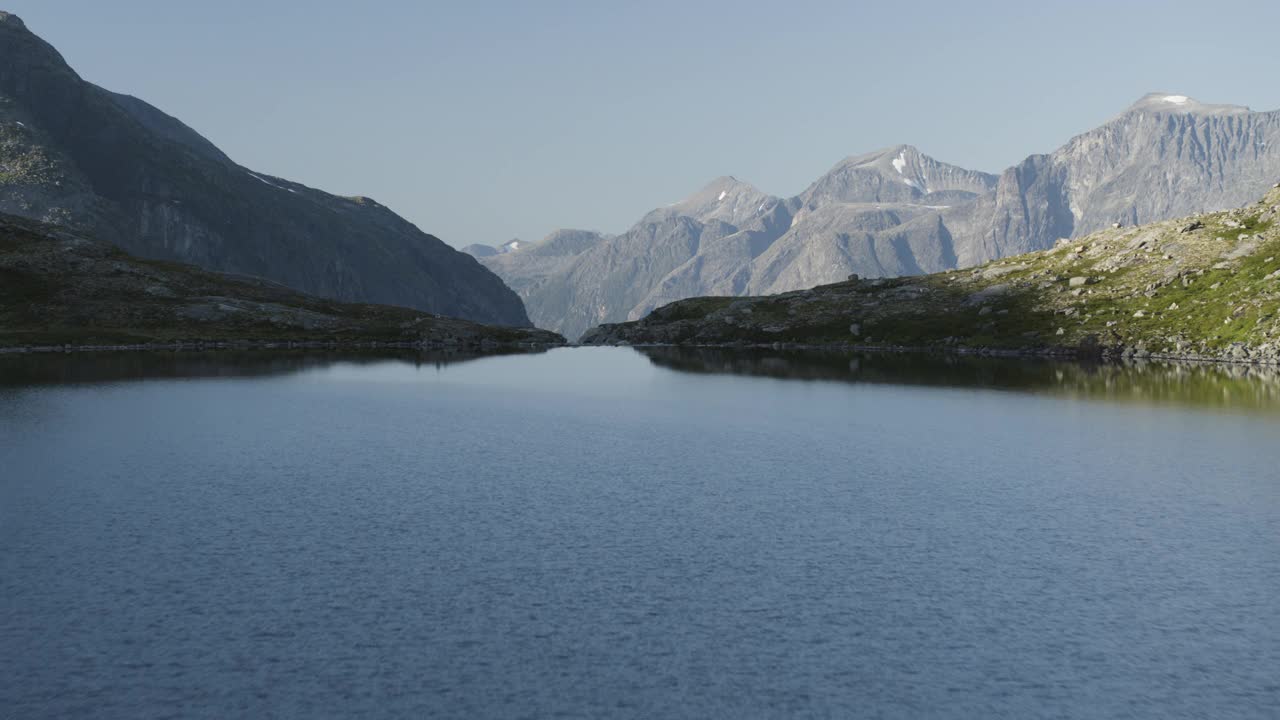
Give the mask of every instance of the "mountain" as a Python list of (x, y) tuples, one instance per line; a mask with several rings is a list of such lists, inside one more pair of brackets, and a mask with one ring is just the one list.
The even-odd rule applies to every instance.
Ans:
[(889, 350), (920, 349), (968, 352), (1098, 356), (1128, 358), (1154, 357), (1280, 364), (1280, 182), (1259, 202), (1239, 209), (1150, 224), (1098, 230), (1079, 239), (1060, 241), (1054, 248), (1011, 257), (968, 270), (890, 279), (847, 279), (842, 282), (768, 296), (691, 298), (656, 309), (641, 320), (600, 326), (581, 339), (586, 344), (732, 345), (767, 346), (799, 345)]
[[(464, 249), (504, 279), (507, 284), (523, 298), (533, 296), (546, 297), (547, 293), (540, 290), (549, 279), (559, 277), (561, 273), (574, 263), (577, 257), (609, 237), (593, 231), (564, 229), (556, 231), (536, 243), (520, 243), (514, 248), (508, 242), (502, 249), (484, 245), (472, 245)], [(565, 298), (555, 316), (562, 317), (568, 313), (570, 299)]]
[(844, 159), (794, 198), (773, 197), (733, 178), (719, 178), (681, 202), (650, 212), (628, 232), (578, 254), (555, 271), (528, 282), (517, 259), (481, 259), (520, 293), (535, 323), (574, 337), (595, 324), (634, 320), (673, 300), (704, 295), (740, 296), (786, 292), (842, 280), (852, 273), (868, 278), (906, 276), (972, 266), (1010, 255), (1051, 247), (1058, 239), (1077, 237), (1117, 223), (1130, 225), (1238, 206), (1261, 193), (1280, 176), (1280, 112), (1254, 112), (1239, 106), (1203, 104), (1185, 96), (1153, 92), (1098, 128), (1074, 138), (1050, 154), (1034, 155), (996, 176), (939, 162), (907, 144)]
[[(497, 247), (481, 244), (472, 244), (462, 248), (461, 251), (477, 258), (492, 257), (512, 253), (530, 247), (530, 243), (515, 238)], [(557, 233), (570, 234), (580, 231), (562, 230)]]
[(472, 244), (461, 248), (461, 252), (471, 255), (476, 258), (490, 257), (499, 254), (499, 250), (491, 246), (482, 244)]
[(66, 226), (116, 244), (139, 257), (188, 262), (215, 270), (263, 277), (312, 294), (347, 301), (393, 304), (488, 323), (523, 326), (530, 323), (518, 296), (479, 263), (420, 230), (370, 198), (340, 197), (240, 166), (189, 127), (139, 99), (106, 91), (81, 79), (53, 48), (28, 30), (17, 16), (0, 12), (0, 211)]
[(745, 293), (780, 292), (843, 278), (851, 273), (874, 277), (920, 274), (955, 267), (958, 261), (952, 228), (965, 222), (956, 208), (965, 208), (997, 187), (997, 177), (938, 162), (910, 146), (899, 146), (843, 160), (792, 201), (797, 208), (786, 231), (753, 261)]
[(373, 341), (448, 347), (563, 343), (563, 337), (542, 330), (484, 325), (401, 307), (345, 303), (309, 296), (260, 278), (224, 274), (172, 262), (135, 258), (114, 245), (63, 228), (0, 213), (0, 348), (59, 345), (104, 346), (154, 343), (257, 344), (287, 341), (342, 346)]

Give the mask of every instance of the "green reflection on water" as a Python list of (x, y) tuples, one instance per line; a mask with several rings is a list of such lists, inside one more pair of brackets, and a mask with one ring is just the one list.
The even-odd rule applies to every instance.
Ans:
[(718, 373), (772, 377), (782, 379), (823, 380), (862, 383), (1005, 390), (1093, 400), (1273, 412), (1280, 411), (1280, 368), (1235, 364), (1151, 362), (1085, 364), (1059, 361), (909, 353), (843, 353), (812, 351), (782, 351), (655, 347), (636, 349), (658, 366), (687, 373)]

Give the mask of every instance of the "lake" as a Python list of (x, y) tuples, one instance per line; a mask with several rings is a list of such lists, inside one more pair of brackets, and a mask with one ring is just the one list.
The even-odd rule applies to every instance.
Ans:
[(265, 354), (136, 354), (0, 357), (0, 718), (522, 717), (1280, 718), (1280, 381), (1259, 369), (1153, 365), (1127, 367), (920, 357), (609, 348), (569, 348), (500, 357)]

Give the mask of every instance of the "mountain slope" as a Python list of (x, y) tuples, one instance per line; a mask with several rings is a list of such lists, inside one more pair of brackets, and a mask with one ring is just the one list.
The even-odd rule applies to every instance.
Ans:
[(910, 145), (900, 145), (864, 155), (845, 159), (816, 181), (798, 197), (802, 206), (811, 209), (833, 204), (858, 203), (904, 203), (926, 205), (939, 205), (967, 200), (990, 191), (998, 179), (988, 174), (968, 170), (940, 162), (921, 153)]
[(342, 303), (310, 296), (258, 278), (221, 274), (178, 263), (135, 258), (113, 245), (58, 227), (0, 213), (0, 347), (72, 344), (76, 346), (160, 343), (187, 341), (240, 343), (290, 341), (345, 344), (373, 341), (448, 346), (526, 343), (558, 344), (564, 339), (552, 333), (535, 329), (487, 326), (401, 307)]
[(485, 266), (502, 276), (509, 286), (523, 298), (528, 297), (550, 278), (572, 265), (576, 257), (606, 238), (598, 232), (579, 230), (557, 230), (536, 244), (520, 243), (513, 248), (510, 242), (500, 248), (484, 245), (472, 245), (462, 250), (480, 260)]
[[(753, 295), (786, 292), (842, 280), (852, 273), (868, 278), (912, 275), (974, 265), (1051, 246), (1057, 239), (1074, 237), (1116, 224), (1130, 225), (1237, 206), (1262, 193), (1280, 174), (1280, 112), (1253, 112), (1238, 106), (1203, 104), (1184, 96), (1152, 93), (1097, 129), (1075, 137), (1051, 154), (1031, 156), (997, 176), (947, 165), (905, 145), (844, 159), (793, 199), (771, 197), (733, 178), (721, 178), (681, 202), (653, 212), (686, 217), (700, 227), (710, 220), (729, 224), (668, 274), (655, 280), (624, 272), (626, 267), (648, 267), (646, 259), (600, 250), (595, 256), (585, 253), (560, 269), (560, 276), (520, 289), (534, 322), (575, 337), (591, 317), (602, 323), (638, 318), (668, 301), (700, 295)], [(615, 282), (652, 283), (637, 305), (623, 306), (635, 293), (621, 294), (602, 285)], [(516, 261), (484, 263), (508, 280), (517, 276)], [(591, 307), (571, 307), (565, 296), (589, 299)], [(580, 272), (577, 263), (591, 264), (593, 272)], [(632, 249), (642, 256), (649, 251), (640, 244)]]
[[(600, 323), (622, 321), (632, 314), (666, 301), (665, 292), (677, 292), (677, 297), (687, 297), (689, 292), (674, 288), (704, 288), (713, 282), (734, 285), (735, 281), (717, 269), (730, 269), (729, 276), (772, 242), (790, 223), (790, 213), (783, 202), (731, 177), (720, 177), (681, 202), (649, 212), (628, 231), (614, 237), (586, 231), (558, 231), (539, 243), (510, 252), (479, 256), (481, 262), (504, 278), (520, 295), (536, 324), (544, 323), (571, 338)], [(687, 265), (697, 257), (697, 266)]]
[(141, 257), (188, 262), (216, 270), (264, 277), (310, 293), (342, 300), (394, 304), (484, 322), (521, 326), (530, 324), (519, 298), (487, 269), (369, 199), (339, 197), (241, 167), (184, 124), (136, 98), (108, 92), (82, 80), (53, 48), (29, 31), (18, 17), (0, 12), (0, 211), (67, 225), (116, 244)]
[(1261, 202), (1240, 209), (1139, 226), (1102, 230), (1047, 250), (1009, 258), (971, 270), (895, 279), (851, 280), (800, 291), (760, 297), (687, 299), (659, 308), (640, 321), (599, 327), (582, 338), (588, 344), (766, 345), (793, 344), (894, 349), (900, 347), (1053, 353), (1081, 353), (1131, 357), (1166, 357), (1280, 363), (1280, 188), (1279, 184)]

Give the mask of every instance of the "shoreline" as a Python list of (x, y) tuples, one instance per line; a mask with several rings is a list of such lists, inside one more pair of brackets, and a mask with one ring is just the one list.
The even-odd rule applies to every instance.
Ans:
[(361, 351), (394, 349), (403, 350), (489, 350), (512, 349), (545, 349), (567, 346), (561, 343), (480, 341), (467, 343), (436, 341), (328, 341), (279, 339), (275, 340), (196, 341), (185, 341), (119, 344), (71, 344), (0, 346), (0, 355), (63, 354), (101, 352), (163, 352), (245, 350), (357, 350)]
[(570, 345), (577, 347), (638, 347), (699, 348), (733, 350), (782, 350), (849, 353), (953, 355), (958, 356), (1012, 359), (1052, 359), (1084, 363), (1121, 363), (1137, 361), (1157, 361), (1196, 364), (1240, 365), (1266, 367), (1280, 367), (1280, 358), (1232, 357), (1221, 357), (1190, 354), (1155, 353), (1130, 347), (1118, 346), (1106, 348), (1058, 348), (1024, 349), (921, 346), (900, 346), (836, 344), (776, 343), (624, 343), (578, 344)]
[(779, 343), (606, 343), (602, 344), (481, 341), (477, 342), (415, 341), (327, 341), (279, 339), (272, 340), (184, 341), (141, 343), (91, 344), (60, 344), (0, 346), (0, 356), (118, 352), (166, 352), (340, 350), (361, 351), (384, 350), (483, 350), (521, 349), (536, 350), (563, 347), (624, 347), (695, 348), (733, 350), (776, 350), (838, 353), (915, 354), (1013, 359), (1048, 359), (1087, 363), (1118, 363), (1142, 361), (1280, 367), (1280, 358), (1261, 358), (1248, 356), (1228, 357), (1150, 352), (1122, 346), (1095, 349), (1075, 348), (1053, 348), (1027, 349), (839, 344)]

